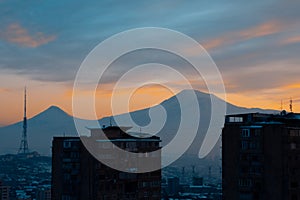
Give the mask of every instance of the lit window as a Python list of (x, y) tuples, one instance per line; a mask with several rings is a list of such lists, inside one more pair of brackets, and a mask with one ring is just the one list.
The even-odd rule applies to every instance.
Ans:
[(229, 122), (243, 122), (243, 118), (241, 117), (229, 117)]

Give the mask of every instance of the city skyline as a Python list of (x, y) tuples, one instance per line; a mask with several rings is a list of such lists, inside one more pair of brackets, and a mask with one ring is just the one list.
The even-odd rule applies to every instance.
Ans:
[[(28, 86), (28, 118), (32, 117), (52, 105), (56, 105), (71, 114), (72, 102), (72, 89), (75, 75), (81, 63), (85, 57), (96, 45), (112, 35), (133, 28), (154, 26), (168, 28), (184, 33), (198, 41), (210, 54), (218, 67), (223, 77), (227, 93), (227, 101), (236, 105), (246, 107), (256, 107), (279, 110), (283, 99), (283, 108), (289, 111), (289, 101), (292, 96), (294, 100), (294, 112), (299, 112), (299, 93), (300, 83), (298, 79), (300, 74), (298, 65), (299, 61), (298, 52), (300, 45), (299, 13), (298, 12), (299, 2), (261, 1), (243, 3), (230, 1), (225, 4), (221, 2), (204, 2), (192, 1), (186, 4), (181, 1), (112, 3), (107, 1), (103, 2), (91, 1), (94, 5), (68, 1), (63, 1), (55, 3), (48, 1), (39, 2), (35, 1), (24, 2), (0, 1), (0, 44), (1, 48), (0, 73), (0, 90), (1, 106), (0, 127), (22, 120), (22, 92), (24, 85)], [(134, 99), (130, 111), (152, 106), (174, 95), (168, 90), (156, 85), (140, 88)], [(120, 72), (133, 64), (130, 58), (125, 58), (114, 65), (114, 70), (108, 72), (104, 87), (97, 96), (103, 105), (107, 105), (111, 94), (110, 90), (114, 83), (114, 71)], [(197, 90), (206, 91), (204, 84), (196, 80), (189, 67), (168, 56), (165, 62), (184, 73)], [(186, 87), (174, 81), (174, 91), (179, 92)], [(109, 115), (110, 111), (104, 109), (98, 118)], [(183, 46), (191, 56), (193, 56), (193, 49)], [(122, 92), (118, 95), (122, 101)], [(89, 118), (83, 114), (79, 117)], [(98, 109), (105, 107), (98, 105)], [(157, 60), (166, 59), (162, 57)], [(141, 78), (146, 75), (141, 74)], [(123, 93), (127, 91), (125, 87)]]

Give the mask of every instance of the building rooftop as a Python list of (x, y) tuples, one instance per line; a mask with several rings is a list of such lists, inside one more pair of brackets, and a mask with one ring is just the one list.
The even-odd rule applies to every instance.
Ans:
[[(148, 133), (138, 132), (132, 132), (126, 131), (131, 129), (133, 127), (126, 127), (110, 126), (106, 126), (108, 127), (98, 128), (88, 128), (91, 132), (91, 138), (96, 138), (96, 141), (100, 142), (117, 141), (115, 142), (126, 141), (148, 141), (148, 142), (152, 141), (156, 141), (160, 142), (161, 141), (159, 137), (157, 136), (152, 135)], [(81, 139), (80, 138), (76, 136), (56, 136), (53, 138), (58, 139), (65, 139), (77, 141)], [(106, 133), (105, 134), (107, 138), (100, 137), (102, 133)], [(85, 137), (87, 136), (82, 136)]]
[(226, 123), (247, 123), (247, 122), (251, 123), (255, 122), (258, 124), (280, 124), (296, 120), (300, 120), (300, 113), (288, 113), (285, 111), (283, 111), (279, 114), (273, 114), (255, 113), (237, 114), (231, 115), (227, 115), (226, 118)]

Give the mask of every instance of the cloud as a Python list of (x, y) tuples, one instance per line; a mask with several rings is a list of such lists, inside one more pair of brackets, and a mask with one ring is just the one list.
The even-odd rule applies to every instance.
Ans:
[(283, 30), (283, 26), (280, 22), (276, 21), (270, 21), (272, 22), (267, 22), (259, 25), (255, 27), (244, 30), (239, 32), (238, 34), (243, 40), (248, 39), (256, 38), (257, 37), (261, 37), (274, 34), (279, 32)]
[[(202, 44), (209, 50), (221, 50), (210, 52), (216, 62), (225, 71), (250, 67), (258, 63), (273, 60), (272, 56), (265, 54), (278, 53), (278, 49), (268, 45), (275, 42), (275, 33), (282, 30), (283, 25), (295, 25), (299, 17), (298, 6), (293, 4), (286, 4), (269, 1), (254, 1), (241, 3), (234, 1), (230, 1), (225, 4), (221, 1), (212, 2), (196, 1), (185, 3), (178, 1), (167, 1), (163, 3), (156, 1), (151, 2), (143, 1), (129, 3), (104, 0), (105, 1), (93, 1), (89, 4), (75, 3), (71, 1), (60, 1), (56, 2), (50, 1), (34, 1), (19, 3), (15, 6), (12, 2), (8, 1), (0, 7), (0, 31), (0, 38), (18, 45), (13, 46), (8, 43), (0, 43), (5, 47), (0, 49), (0, 68), (14, 70), (16, 74), (35, 80), (49, 82), (72, 82), (80, 64), (87, 54), (100, 42), (116, 33), (132, 28), (148, 26), (156, 26), (170, 28), (184, 33), (194, 38)], [(138, 64), (148, 61), (148, 55), (142, 57), (138, 55), (131, 58), (129, 63), (121, 59), (104, 81), (111, 82), (119, 78), (114, 74), (128, 70), (135, 60), (142, 60)], [(189, 67), (184, 62), (178, 62), (178, 59), (159, 58), (158, 61), (169, 60), (162, 63), (173, 66), (181, 72), (190, 73)], [(19, 46), (34, 47), (45, 44), (56, 39), (56, 41), (41, 48), (19, 48)], [(281, 49), (282, 53), (287, 52), (293, 55), (290, 50)], [(279, 12), (282, 8), (289, 11), (283, 14)], [(54, 33), (59, 35), (58, 39), (50, 35)], [(42, 34), (33, 30), (43, 30)], [(277, 55), (274, 59), (278, 59), (281, 55)], [(136, 10), (136, 12), (126, 12), (131, 10)], [(195, 55), (191, 49), (191, 55)], [(8, 35), (9, 30), (12, 34)], [(273, 37), (264, 37), (269, 35)]]
[(228, 93), (247, 93), (252, 92), (258, 94), (263, 94), (265, 90), (269, 90), (278, 89), (288, 91), (288, 89), (297, 89), (299, 86), (299, 71), (297, 63), (292, 64), (291, 60), (288, 59), (280, 62), (276, 61), (270, 62), (253, 67), (244, 69), (236, 69), (234, 73), (227, 73), (223, 76), (226, 81), (226, 87)]
[(284, 28), (284, 25), (282, 24), (278, 21), (267, 21), (269, 22), (262, 23), (256, 26), (249, 28), (247, 28), (243, 30), (231, 32), (225, 34), (218, 38), (212, 39), (205, 42), (203, 44), (204, 47), (209, 50), (217, 48), (219, 48), (226, 45), (230, 45), (252, 39), (266, 36), (281, 32)]
[(0, 38), (12, 43), (14, 43), (18, 45), (33, 48), (38, 47), (42, 45), (46, 44), (56, 39), (56, 36), (48, 36), (41, 32), (38, 32), (31, 35), (27, 29), (23, 27), (18, 23), (13, 23), (8, 26), (4, 31), (0, 32)]
[(204, 43), (203, 44), (204, 47), (208, 50), (216, 48), (221, 46), (225, 44), (226, 42), (225, 38), (216, 38), (218, 39), (213, 39), (208, 41)]
[(281, 41), (283, 42), (280, 43), (287, 45), (287, 44), (291, 44), (300, 43), (300, 35), (296, 36), (289, 37)]

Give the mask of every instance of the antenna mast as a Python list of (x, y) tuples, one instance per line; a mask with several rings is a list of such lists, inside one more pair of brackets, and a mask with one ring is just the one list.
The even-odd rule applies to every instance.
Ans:
[(23, 127), (22, 138), (19, 150), (18, 149), (18, 154), (24, 154), (29, 153), (27, 138), (27, 109), (26, 111), (27, 107), (27, 102), (26, 100), (27, 96), (26, 92), (26, 88), (25, 86), (24, 93), (24, 110)]
[(291, 97), (290, 100), (290, 112), (293, 112), (293, 101)]

